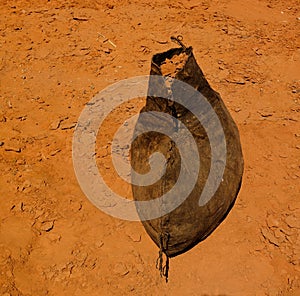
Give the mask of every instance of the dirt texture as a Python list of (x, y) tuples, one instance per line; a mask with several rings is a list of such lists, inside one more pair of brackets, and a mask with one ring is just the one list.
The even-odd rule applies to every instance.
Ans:
[[(0, 256), (0, 295), (6, 296), (25, 295), (175, 295), (230, 296), (239, 295), (300, 296), (300, 37), (300, 9), (298, 0), (277, 1), (269, 0), (178, 1), (154, 0), (94, 1), (62, 0), (8, 1), (2, 0), (0, 7)], [(154, 268), (158, 250), (144, 230), (141, 223), (123, 221), (109, 216), (93, 206), (80, 189), (72, 166), (72, 136), (79, 116), (86, 103), (102, 89), (117, 81), (139, 75), (149, 75), (152, 55), (175, 46), (169, 37), (182, 35), (184, 44), (193, 46), (196, 59), (211, 86), (218, 91), (239, 128), (245, 164), (243, 184), (235, 205), (226, 219), (208, 238), (186, 253), (171, 259), (168, 285)], [(98, 169), (104, 173), (106, 182), (125, 196), (130, 197), (130, 186), (118, 178), (109, 160), (112, 135), (129, 115), (138, 113), (145, 101), (140, 98), (115, 110), (104, 123), (97, 150)]]
[(163, 62), (160, 68), (161, 68), (161, 72), (163, 76), (167, 76), (170, 77), (175, 78), (177, 72), (183, 69), (184, 66), (188, 58), (188, 55), (184, 52), (178, 55), (174, 55), (173, 57), (169, 59), (167, 58), (165, 62)]

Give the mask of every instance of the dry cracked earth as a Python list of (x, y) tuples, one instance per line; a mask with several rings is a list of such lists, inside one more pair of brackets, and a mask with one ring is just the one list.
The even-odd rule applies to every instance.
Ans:
[[(300, 296), (300, 33), (300, 4), (298, 0), (220, 0), (173, 0), (102, 0), (88, 1), (68, 0), (23, 0), (9, 1), (2, 0), (0, 6), (0, 239), (0, 296), (83, 295), (131, 295), (272, 296)], [(151, 56), (175, 46), (170, 40), (170, 36), (183, 35), (185, 44), (193, 46), (195, 57), (212, 87), (219, 92), (239, 128), (245, 161), (243, 184), (235, 205), (229, 215), (211, 236), (188, 252), (172, 259), (169, 283), (164, 283), (155, 267), (158, 250), (139, 222), (130, 222), (111, 217), (94, 207), (81, 190), (75, 175), (72, 162), (72, 137), (78, 117), (85, 106), (98, 92), (115, 82), (138, 75), (149, 75)], [(111, 113), (102, 130), (102, 137), (108, 141), (107, 145), (98, 144), (97, 159), (104, 172), (107, 183), (130, 196), (130, 187), (124, 187), (109, 163), (111, 136), (127, 117), (140, 111), (144, 102), (141, 98)]]

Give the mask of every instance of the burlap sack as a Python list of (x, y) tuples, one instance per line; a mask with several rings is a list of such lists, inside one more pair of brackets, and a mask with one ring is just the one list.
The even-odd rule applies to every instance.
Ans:
[[(175, 256), (188, 250), (207, 237), (219, 225), (229, 212), (234, 203), (240, 188), (243, 172), (243, 159), (238, 130), (236, 125), (225, 106), (219, 94), (212, 89), (203, 74), (194, 57), (192, 47), (187, 48), (183, 46), (153, 56), (151, 64), (151, 75), (165, 75), (172, 76), (179, 80), (187, 83), (205, 96), (218, 116), (224, 131), (226, 142), (226, 164), (222, 182), (209, 202), (203, 206), (199, 206), (199, 197), (206, 183), (211, 167), (211, 148), (206, 131), (193, 114), (181, 105), (160, 97), (148, 96), (145, 107), (140, 112), (158, 111), (166, 113), (182, 121), (192, 134), (198, 146), (201, 162), (197, 181), (195, 187), (182, 204), (170, 213), (158, 218), (142, 222), (148, 234), (160, 249), (160, 255), (166, 254), (167, 258)], [(138, 201), (154, 199), (169, 191), (177, 181), (181, 165), (179, 152), (174, 143), (169, 137), (156, 132), (148, 132), (136, 139), (133, 143), (131, 149), (131, 162), (133, 168), (140, 173), (146, 173), (150, 170), (149, 161), (150, 155), (158, 151), (164, 154), (167, 159), (166, 171), (163, 177), (153, 185), (147, 186), (132, 185), (134, 200)], [(161, 70), (173, 59), (179, 59), (177, 70), (169, 73)], [(156, 85), (150, 78), (149, 88), (165, 88), (167, 93), (169, 89), (169, 85)], [(185, 55), (185, 59), (180, 62), (179, 55)], [(144, 214), (137, 209), (143, 221)], [(178, 132), (178, 127), (174, 125), (174, 133)], [(160, 257), (160, 265), (162, 264)]]

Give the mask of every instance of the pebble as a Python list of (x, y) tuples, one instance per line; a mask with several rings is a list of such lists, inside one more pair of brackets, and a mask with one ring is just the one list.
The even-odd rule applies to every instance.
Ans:
[(276, 238), (277, 238), (281, 241), (279, 242), (284, 242), (285, 240), (285, 235), (281, 230), (277, 228), (277, 229), (274, 230), (274, 234)]
[(95, 245), (97, 248), (101, 248), (104, 244), (104, 242), (103, 241), (99, 241), (95, 243)]
[(6, 122), (7, 120), (8, 119), (4, 116), (0, 116), (0, 122)]
[(24, 189), (27, 188), (31, 187), (31, 182), (29, 180), (25, 180), (22, 185)]
[(267, 225), (270, 227), (277, 227), (279, 226), (279, 222), (278, 220), (274, 218), (275, 217), (271, 215), (267, 217)]
[(104, 53), (109, 54), (112, 52), (112, 49), (109, 48), (105, 48), (103, 49)]
[(57, 149), (51, 152), (50, 153), (51, 156), (54, 156), (61, 151), (61, 149)]
[(18, 159), (17, 161), (16, 159), (16, 164), (19, 165), (25, 165), (26, 164), (26, 160), (24, 159)]
[(129, 272), (129, 271), (125, 264), (120, 262), (116, 264), (113, 269), (114, 274), (118, 275), (119, 276), (126, 276)]
[(60, 119), (61, 120), (57, 120), (52, 123), (49, 128), (51, 129), (49, 130), (57, 130), (60, 126), (62, 120)]
[(55, 243), (55, 242), (59, 242), (61, 240), (61, 236), (59, 234), (51, 233), (46, 237), (52, 242)]
[(12, 273), (9, 269), (6, 273), (6, 276), (10, 278), (11, 277), (14, 275)]
[(133, 234), (129, 234), (128, 237), (134, 242), (140, 242), (141, 240), (141, 235), (137, 233), (131, 233)]
[(43, 221), (41, 224), (40, 230), (47, 232), (51, 231), (54, 227), (54, 221)]
[(35, 213), (35, 217), (34, 215), (35, 219), (36, 219), (40, 217), (44, 214), (44, 211), (42, 210), (36, 210)]
[(18, 116), (15, 118), (21, 121), (25, 121), (27, 119), (27, 115), (20, 115), (22, 116)]
[(263, 229), (262, 227), (261, 232), (265, 239), (266, 239), (271, 243), (274, 245), (279, 247), (279, 242), (275, 236), (264, 228)]
[(285, 225), (286, 226), (282, 226), (281, 230), (283, 231), (286, 236), (287, 239), (288, 237), (293, 235), (294, 233), (293, 229), (288, 227)]
[(21, 148), (16, 147), (12, 147), (8, 146), (5, 148), (5, 151), (9, 152), (13, 152), (20, 153), (21, 152)]
[(246, 84), (245, 80), (237, 78), (233, 78), (231, 79), (226, 79), (227, 82), (236, 84), (240, 85), (244, 85)]
[(266, 111), (258, 111), (259, 114), (263, 117), (269, 117), (273, 116), (273, 113)]
[(300, 219), (295, 218), (297, 217), (292, 216), (288, 216), (285, 220), (287, 224), (290, 228), (296, 228), (300, 229)]
[(257, 48), (253, 48), (253, 51), (258, 55), (262, 55), (263, 53), (261, 49)]
[(30, 181), (26, 180), (27, 181), (24, 181), (21, 185), (17, 186), (17, 191), (22, 192), (26, 189), (31, 187), (31, 185)]
[(28, 188), (31, 187), (31, 182), (28, 180), (25, 181), (21, 184), (23, 185), (18, 186), (18, 191), (22, 192), (23, 191)]
[(125, 232), (128, 237), (134, 242), (140, 242), (141, 240), (141, 234), (136, 231), (135, 231), (132, 229), (126, 229)]
[(81, 210), (82, 208), (82, 203), (78, 201), (76, 201), (70, 200), (70, 202), (69, 209), (74, 212), (77, 212)]
[(61, 130), (65, 130), (70, 129), (76, 128), (75, 127), (77, 123), (63, 123), (65, 124), (61, 124)]

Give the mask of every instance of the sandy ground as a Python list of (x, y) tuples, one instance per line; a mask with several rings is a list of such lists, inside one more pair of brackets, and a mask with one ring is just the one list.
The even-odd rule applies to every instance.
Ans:
[[(299, 0), (278, 1), (268, 0), (180, 1), (153, 0), (95, 1), (62, 0), (8, 1), (2, 0), (0, 8), (0, 81), (1, 85), (0, 106), (0, 295), (75, 295), (204, 295), (209, 296), (258, 295), (300, 295), (300, 65), (300, 17)], [(245, 161), (245, 170), (242, 188), (236, 203), (229, 216), (210, 237), (190, 251), (171, 260), (170, 280), (167, 285), (154, 266), (158, 250), (139, 223), (123, 221), (110, 217), (93, 206), (81, 191), (75, 176), (72, 163), (72, 138), (75, 124), (86, 103), (97, 93), (112, 83), (132, 76), (149, 74), (151, 56), (174, 46), (169, 37), (183, 34), (185, 44), (194, 46), (194, 53), (209, 82), (220, 94), (239, 127)], [(111, 114), (103, 135), (108, 139), (126, 116), (139, 110), (143, 102), (139, 99), (135, 104)], [(120, 189), (122, 185), (109, 165), (105, 167), (106, 179)], [(98, 159), (104, 163), (109, 149), (99, 147)]]

